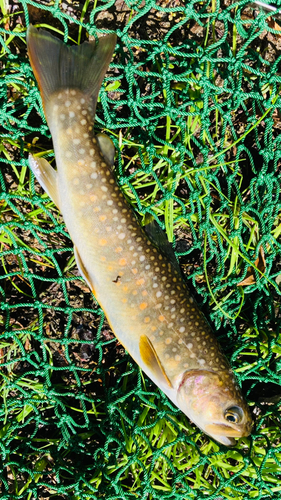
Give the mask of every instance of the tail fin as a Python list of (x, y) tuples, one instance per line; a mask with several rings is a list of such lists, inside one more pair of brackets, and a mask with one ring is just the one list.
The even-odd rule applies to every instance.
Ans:
[(100, 38), (98, 44), (93, 41), (84, 43), (78, 46), (68, 46), (45, 30), (36, 28), (30, 25), (27, 32), (27, 43), (28, 53), (33, 71), (39, 86), (45, 111), (48, 101), (53, 93), (61, 89), (74, 88), (78, 89), (92, 99), (93, 107), (95, 112), (96, 103), (100, 87), (112, 57), (116, 42), (116, 35), (112, 34)]

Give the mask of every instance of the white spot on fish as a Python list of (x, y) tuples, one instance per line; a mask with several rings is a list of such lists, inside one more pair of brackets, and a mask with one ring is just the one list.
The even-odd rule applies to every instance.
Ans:
[[(86, 120), (84, 119), (83, 119), (80, 121), (81, 125), (85, 125), (86, 124)], [(90, 129), (90, 128), (89, 127), (89, 129)]]
[(205, 359), (198, 359), (198, 363), (201, 365), (204, 365), (206, 363)]
[(74, 144), (77, 145), (81, 142), (79, 138), (75, 138), (73, 141)]
[(70, 151), (66, 151), (65, 155), (67, 158), (71, 158), (72, 156), (72, 152)]
[(111, 206), (113, 203), (113, 201), (112, 200), (108, 200), (107, 203), (107, 205)]
[(81, 148), (80, 147), (79, 152), (80, 154), (84, 154), (85, 153), (85, 149)]
[(92, 161), (90, 164), (91, 169), (92, 168), (96, 168), (96, 162)]
[(175, 360), (179, 362), (181, 360), (181, 356), (180, 355), (176, 355), (175, 358)]
[[(125, 233), (120, 233), (118, 236), (119, 239), (124, 239), (125, 237)], [(110, 199), (109, 201), (111, 201)]]
[(97, 179), (98, 176), (96, 172), (93, 173), (89, 176), (93, 179)]
[(72, 118), (75, 116), (75, 113), (72, 111), (69, 112), (69, 117)]
[(188, 343), (187, 346), (187, 348), (191, 350), (193, 348), (193, 344), (192, 343)]
[(81, 98), (80, 101), (81, 104), (84, 104), (85, 103), (85, 99), (83, 98)]
[(65, 103), (66, 108), (67, 107), (70, 107), (71, 105), (71, 101), (67, 100)]
[(107, 190), (109, 189), (105, 186), (101, 186), (101, 190), (105, 192), (109, 191)]
[(144, 269), (149, 270), (151, 266), (149, 264), (144, 267), (146, 268)]
[(157, 291), (156, 296), (157, 298), (161, 297), (162, 293), (161, 291)]
[(61, 113), (60, 116), (60, 118), (62, 121), (65, 120), (66, 116), (65, 114)]
[[(140, 262), (143, 262), (145, 260), (145, 256), (143, 255), (139, 257)], [(121, 221), (122, 221), (122, 220), (121, 219)]]
[(180, 327), (179, 330), (180, 333), (184, 333), (185, 329), (185, 327)]
[(86, 115), (87, 113), (87, 111), (86, 110), (82, 110), (82, 115)]

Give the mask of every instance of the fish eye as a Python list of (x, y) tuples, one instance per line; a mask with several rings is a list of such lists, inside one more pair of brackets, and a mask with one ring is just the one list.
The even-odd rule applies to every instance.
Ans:
[(241, 408), (237, 406), (234, 406), (227, 409), (224, 416), (225, 418), (228, 422), (237, 424), (238, 423), (242, 420), (243, 412)]

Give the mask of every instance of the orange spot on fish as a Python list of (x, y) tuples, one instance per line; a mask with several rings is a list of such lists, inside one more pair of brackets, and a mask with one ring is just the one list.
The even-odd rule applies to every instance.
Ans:
[(138, 270), (135, 268), (132, 269), (133, 274), (137, 274)]
[(143, 290), (142, 293), (143, 296), (146, 296), (148, 292), (145, 290)]
[(120, 247), (116, 247), (115, 251), (116, 253), (120, 253), (122, 251), (122, 247), (118, 246)]
[(144, 310), (147, 306), (148, 304), (145, 302), (144, 302), (140, 304), (139, 308), (142, 310)]
[(107, 244), (107, 240), (103, 238), (99, 240), (99, 245), (104, 246)]
[(105, 216), (107, 215), (101, 215), (99, 218), (100, 221), (105, 221), (107, 217)]
[(123, 287), (123, 291), (126, 292), (128, 291), (128, 286), (126, 285), (124, 286)]
[(123, 303), (127, 303), (128, 299), (124, 298), (122, 300)]
[(136, 284), (139, 285), (143, 285), (145, 281), (142, 277), (141, 279), (137, 280)]
[(166, 318), (162, 315), (161, 315), (158, 317), (159, 321), (163, 322), (165, 319)]
[(121, 258), (120, 260), (119, 258), (119, 265), (124, 266), (128, 263), (127, 262), (125, 258)]
[(149, 323), (150, 321), (150, 317), (145, 317), (144, 320), (145, 323)]
[(106, 261), (106, 257), (104, 256), (102, 256), (101, 259), (101, 261), (105, 262)]
[(90, 198), (91, 201), (96, 201), (97, 200), (97, 196), (95, 195), (91, 195)]
[(151, 332), (152, 330), (154, 332), (156, 329), (155, 325), (154, 327), (153, 325), (151, 328)]
[(100, 211), (102, 209), (99, 207), (95, 207), (93, 211), (96, 212)]
[(107, 268), (108, 271), (112, 271), (113, 270), (113, 266), (112, 265), (108, 265)]

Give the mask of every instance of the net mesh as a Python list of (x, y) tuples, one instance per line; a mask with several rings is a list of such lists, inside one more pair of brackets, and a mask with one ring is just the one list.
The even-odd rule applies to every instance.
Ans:
[[(0, 345), (0, 406), (1, 499), (47, 499), (188, 499), (239, 500), (280, 498), (280, 353), (281, 209), (280, 188), (280, 58), (281, 28), (278, 22), (278, 0), (276, 18), (263, 10), (254, 10), (247, 2), (162, 0), (61, 2), (1, 1), (0, 31), (1, 50), (0, 111), (1, 142), (0, 253), (1, 328)], [(117, 147), (116, 175), (119, 184), (143, 224), (153, 216), (165, 231), (173, 245), (191, 289), (214, 328), (216, 334), (233, 367), (254, 414), (256, 425), (252, 435), (228, 450), (208, 439), (143, 375), (112, 334), (101, 309), (77, 273), (70, 240), (59, 212), (31, 175), (27, 162), (28, 152), (36, 152), (53, 159), (52, 145), (38, 89), (26, 54), (25, 27), (30, 22), (64, 35), (65, 41), (83, 41), (87, 34), (94, 36), (114, 31), (119, 35), (116, 53), (101, 90), (95, 126), (109, 134)]]

